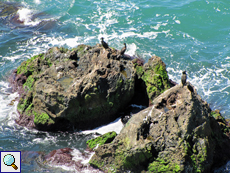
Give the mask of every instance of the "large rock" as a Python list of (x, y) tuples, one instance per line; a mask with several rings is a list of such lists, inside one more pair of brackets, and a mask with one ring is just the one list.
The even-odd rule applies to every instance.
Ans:
[(17, 108), (21, 116), (17, 122), (21, 125), (29, 127), (34, 127), (40, 130), (65, 130), (71, 128), (72, 124), (76, 129), (87, 129), (95, 127), (114, 120), (118, 116), (117, 112), (127, 106), (134, 94), (134, 83), (136, 71), (132, 62), (121, 57), (118, 51), (114, 49), (105, 49), (99, 45), (93, 47), (84, 45), (81, 45), (76, 48), (71, 50), (56, 47), (52, 48), (46, 53), (35, 56), (21, 64), (15, 72), (14, 82), (17, 87), (22, 86), (25, 92), (21, 96)]
[(220, 123), (223, 118), (217, 118), (221, 121), (216, 121), (212, 115), (219, 116), (216, 112), (212, 112), (207, 102), (203, 101), (192, 85), (188, 83), (188, 85), (183, 87), (178, 85), (166, 91), (157, 98), (153, 100), (153, 106), (146, 109), (136, 114), (131, 118), (118, 136), (111, 143), (102, 145), (95, 150), (95, 154), (90, 161), (91, 165), (100, 169), (106, 172), (124, 172), (130, 170), (133, 172), (188, 172), (212, 172), (214, 167), (219, 166), (230, 159), (230, 141), (227, 136), (229, 133), (229, 128), (221, 128)]

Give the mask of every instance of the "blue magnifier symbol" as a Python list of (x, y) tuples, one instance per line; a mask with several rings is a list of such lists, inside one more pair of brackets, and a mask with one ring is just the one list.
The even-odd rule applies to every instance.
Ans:
[(15, 159), (13, 155), (9, 154), (8, 154), (4, 156), (3, 160), (4, 164), (8, 166), (12, 166), (16, 171), (18, 168), (15, 164)]

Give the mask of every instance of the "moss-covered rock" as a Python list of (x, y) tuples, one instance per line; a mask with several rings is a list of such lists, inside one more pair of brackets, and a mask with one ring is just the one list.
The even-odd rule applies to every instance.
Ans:
[(173, 173), (177, 173), (181, 172), (180, 165), (172, 162), (171, 159), (167, 158), (162, 159), (158, 158), (157, 159), (153, 161), (153, 162), (149, 164), (148, 169), (147, 173), (148, 172), (157, 173), (163, 173), (163, 172), (167, 173), (171, 172)]
[(29, 116), (34, 117), (34, 122), (29, 124), (34, 124), (37, 129), (44, 130), (54, 130), (64, 124), (63, 122), (68, 123), (63, 125), (71, 129), (71, 125), (79, 129), (88, 129), (93, 128), (116, 119), (120, 115), (116, 113), (125, 107), (130, 101), (134, 94), (135, 71), (134, 66), (131, 61), (122, 59), (120, 61), (120, 56), (117, 50), (113, 49), (104, 50), (104, 48), (99, 45), (93, 47), (85, 45), (79, 45), (78, 47), (71, 50), (64, 48), (53, 47), (46, 52), (35, 56), (22, 63), (17, 69), (15, 80), (20, 76), (22, 87), (24, 91), (20, 99), (18, 106), (18, 110), (21, 116), (18, 124), (25, 124), (23, 121)]
[(149, 59), (147, 63), (143, 65), (142, 63), (138, 63), (139, 61), (138, 59), (134, 59), (133, 62), (135, 66), (136, 71), (138, 78), (143, 80), (145, 84), (147, 93), (150, 100), (151, 101), (162, 93), (166, 90), (173, 86), (171, 84), (169, 81), (168, 75), (166, 70), (166, 66), (164, 62), (162, 61), (160, 57), (154, 56), (153, 57)]
[(56, 123), (50, 118), (50, 117), (47, 113), (43, 113), (39, 114), (35, 112), (32, 113), (35, 115), (34, 122), (36, 125), (41, 125), (39, 124), (43, 125), (47, 124), (48, 125)]
[(113, 139), (117, 136), (116, 132), (112, 131), (114, 132), (109, 132), (105, 134), (100, 136), (87, 141), (87, 145), (90, 149), (94, 149), (94, 148), (103, 144), (109, 143), (113, 141)]
[(20, 66), (17, 69), (17, 74), (23, 74), (28, 77), (29, 76), (35, 73), (39, 73), (39, 66), (46, 61), (41, 62), (44, 58), (44, 54), (40, 54), (35, 56), (34, 56), (26, 61), (22, 62)]
[(135, 173), (144, 172), (165, 172), (169, 173), (184, 172), (212, 172), (214, 167), (224, 163), (230, 159), (230, 140), (226, 134), (221, 129), (221, 127), (213, 117), (213, 114), (208, 104), (202, 100), (193, 87), (193, 93), (186, 87), (182, 87), (179, 85), (176, 86), (166, 91), (155, 99), (153, 101), (153, 106), (146, 109), (132, 116), (120, 133), (120, 134), (116, 136), (112, 143), (101, 145), (95, 151), (95, 155), (90, 159), (90, 164), (106, 172), (125, 172), (130, 171)]
[(219, 110), (215, 110), (211, 112), (211, 114), (216, 120), (220, 126), (222, 131), (227, 135), (230, 137), (230, 130), (229, 121), (224, 118), (221, 114)]

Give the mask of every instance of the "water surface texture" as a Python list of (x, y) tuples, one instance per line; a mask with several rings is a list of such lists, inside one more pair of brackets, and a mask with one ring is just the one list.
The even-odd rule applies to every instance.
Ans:
[[(180, 84), (181, 74), (183, 70), (187, 71), (188, 79), (196, 88), (201, 97), (209, 103), (212, 109), (219, 109), (225, 118), (230, 118), (230, 111), (229, 107), (230, 103), (230, 71), (229, 73), (230, 65), (230, 23), (229, 19), (230, 11), (230, 2), (226, 0), (213, 1), (209, 0), (141, 0), (64, 0), (1, 0), (0, 5), (0, 150), (41, 151), (47, 153), (55, 149), (69, 147), (82, 152), (86, 146), (85, 142), (93, 136), (94, 131), (87, 131), (87, 135), (79, 132), (73, 133), (48, 133), (28, 130), (15, 124), (14, 120), (18, 115), (16, 109), (17, 101), (13, 101), (18, 97), (17, 93), (12, 93), (8, 85), (7, 79), (10, 73), (25, 60), (34, 55), (47, 51), (50, 47), (57, 46), (62, 46), (68, 48), (73, 48), (80, 44), (94, 45), (100, 42), (100, 38), (104, 37), (106, 42), (112, 47), (119, 49), (123, 47), (124, 41), (127, 45), (127, 54), (132, 55), (138, 55), (147, 61), (152, 55), (160, 56), (167, 66), (167, 70), (171, 79)], [(33, 160), (22, 163), (22, 168), (23, 172), (40, 172), (38, 170), (49, 171), (49, 168), (42, 168)]]

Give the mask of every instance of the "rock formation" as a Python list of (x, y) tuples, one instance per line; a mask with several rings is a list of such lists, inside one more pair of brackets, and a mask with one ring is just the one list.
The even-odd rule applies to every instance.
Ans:
[(226, 125), (226, 121), (222, 118), (218, 112), (212, 112), (207, 102), (203, 101), (191, 84), (189, 84), (193, 89), (193, 93), (186, 87), (182, 87), (181, 85), (177, 85), (165, 92), (153, 100), (153, 105), (132, 116), (121, 132), (111, 143), (102, 145), (95, 150), (95, 154), (90, 161), (91, 165), (100, 169), (106, 172), (123, 172), (127, 171), (138, 172), (191, 172), (212, 172), (214, 167), (219, 166), (230, 159), (230, 141), (227, 135), (229, 135), (229, 129)]
[[(17, 108), (21, 118), (17, 119), (18, 124), (28, 127), (32, 127), (41, 130), (55, 131), (60, 130), (70, 130), (74, 127), (78, 129), (90, 129), (111, 121), (120, 116), (119, 111), (123, 110), (131, 103), (138, 103), (145, 106), (152, 105), (131, 117), (125, 125), (120, 134), (110, 133), (87, 142), (89, 148), (95, 148), (99, 143), (99, 147), (95, 150), (95, 154), (90, 161), (91, 166), (98, 168), (106, 172), (123, 172), (128, 171), (139, 172), (212, 172), (214, 168), (220, 166), (230, 159), (230, 133), (228, 121), (223, 118), (218, 111), (212, 111), (207, 103), (201, 99), (192, 85), (187, 81), (187, 87), (183, 87), (169, 80), (164, 62), (159, 57), (153, 56), (145, 65), (140, 58), (133, 58), (125, 54), (121, 58), (120, 51), (113, 48), (105, 49), (99, 44), (95, 46), (80, 45), (71, 50), (55, 47), (48, 50), (48, 52), (37, 55), (23, 62), (13, 73), (11, 81), (14, 91), (19, 91), (20, 97)], [(47, 155), (40, 156), (40, 162), (44, 164), (74, 166), (77, 170), (85, 167), (81, 162), (73, 162), (72, 149), (66, 148), (52, 151)]]
[(123, 110), (128, 104), (137, 100), (142, 101), (147, 107), (149, 100), (151, 100), (162, 92), (170, 87), (170, 84), (165, 66), (162, 60), (158, 57), (153, 57), (144, 65), (140, 63), (138, 59), (131, 60), (131, 57), (124, 54), (121, 60), (119, 51), (113, 48), (105, 50), (99, 43), (95, 46), (79, 45), (78, 47), (71, 50), (55, 47), (48, 50), (48, 52), (37, 55), (23, 62), (14, 72), (11, 82), (14, 86), (14, 90), (21, 94), (17, 108), (21, 116), (17, 121), (17, 123), (24, 126), (31, 127), (41, 130), (52, 131), (63, 130), (82, 129), (90, 129), (109, 122), (120, 116), (119, 111)]
[(76, 49), (70, 50), (55, 47), (50, 49), (47, 53), (35, 56), (21, 64), (15, 72), (15, 85), (23, 84), (24, 92), (19, 101), (18, 110), (21, 116), (18, 122), (19, 124), (36, 128), (42, 130), (50, 130), (54, 131), (58, 129), (60, 130), (68, 129), (68, 125), (71, 124), (78, 129), (89, 129), (111, 121), (118, 117), (116, 113), (128, 104), (134, 94), (134, 87), (135, 69), (133, 63), (127, 60), (116, 60), (117, 55), (116, 50), (109, 52), (105, 50), (99, 45), (92, 47), (84, 45), (80, 45)]

